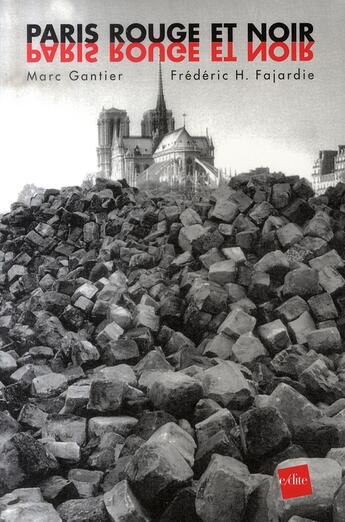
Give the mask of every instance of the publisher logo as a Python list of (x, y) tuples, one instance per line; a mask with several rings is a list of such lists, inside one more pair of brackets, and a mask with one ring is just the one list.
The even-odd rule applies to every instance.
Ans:
[(308, 464), (304, 464), (300, 465), (281, 469), (278, 469), (278, 477), (280, 485), (282, 498), (286, 500), (291, 498), (308, 496), (312, 495), (312, 487), (309, 473)]

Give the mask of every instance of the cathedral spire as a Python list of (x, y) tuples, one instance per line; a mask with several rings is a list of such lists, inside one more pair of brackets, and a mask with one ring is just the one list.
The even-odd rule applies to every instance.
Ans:
[(168, 121), (167, 110), (165, 101), (164, 97), (163, 86), (162, 73), (161, 62), (159, 62), (159, 75), (158, 80), (159, 80), (157, 101), (155, 113), (155, 118), (153, 124), (153, 150), (155, 150), (160, 142), (164, 135), (168, 133)]
[(164, 97), (163, 86), (162, 73), (161, 62), (159, 62), (159, 77), (158, 94), (157, 99), (156, 110), (162, 112), (166, 111), (166, 106)]

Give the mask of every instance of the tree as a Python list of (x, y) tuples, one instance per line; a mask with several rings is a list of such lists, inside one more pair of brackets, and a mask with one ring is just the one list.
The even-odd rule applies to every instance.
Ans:
[(85, 190), (90, 190), (93, 188), (95, 181), (96, 177), (100, 177), (101, 176), (97, 173), (88, 173), (84, 178), (81, 185), (81, 188)]
[(43, 193), (45, 189), (41, 187), (37, 187), (36, 185), (32, 184), (25, 184), (21, 191), (19, 193), (17, 199), (18, 201), (27, 205), (31, 204), (30, 203), (31, 198), (36, 194), (41, 194)]

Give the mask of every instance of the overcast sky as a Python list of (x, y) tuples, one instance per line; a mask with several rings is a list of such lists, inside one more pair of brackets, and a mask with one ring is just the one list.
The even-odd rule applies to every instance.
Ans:
[[(0, 0), (0, 112), (1, 166), (3, 185), (0, 195), (0, 212), (7, 209), (25, 183), (34, 183), (39, 186), (54, 187), (80, 183), (87, 173), (96, 171), (97, 117), (102, 106), (126, 109), (130, 118), (132, 133), (139, 134), (142, 113), (155, 105), (157, 86), (157, 64), (109, 64), (105, 59), (91, 66), (70, 64), (27, 64), (25, 57), (26, 24), (31, 23), (97, 23), (99, 32), (106, 37), (109, 23), (156, 22), (197, 22), (201, 24), (203, 42), (208, 43), (207, 30), (211, 22), (233, 22), (238, 24), (235, 43), (239, 57), (237, 64), (211, 64), (204, 53), (200, 64), (165, 64), (163, 68), (167, 107), (173, 110), (177, 126), (182, 125), (182, 113), (187, 112), (186, 125), (190, 133), (203, 134), (207, 126), (215, 144), (216, 165), (240, 172), (263, 165), (292, 174), (310, 176), (314, 159), (321, 148), (334, 148), (345, 142), (345, 0), (136, 0)], [(315, 60), (308, 64), (248, 64), (244, 59), (243, 49), (246, 38), (246, 23), (277, 22), (310, 22), (314, 24)], [(249, 76), (249, 81), (191, 82), (170, 81), (171, 68), (181, 72), (193, 71), (199, 67), (212, 73), (218, 69), (230, 72), (242, 67)], [(256, 67), (266, 71), (274, 69), (284, 72), (295, 71), (298, 66), (315, 74), (316, 80), (307, 82), (282, 82), (275, 84), (252, 79)], [(71, 82), (66, 76), (71, 69), (87, 72), (106, 71), (125, 74), (122, 82)], [(62, 72), (66, 79), (58, 83), (50, 82), (35, 84), (25, 81), (28, 70), (43, 72)]]

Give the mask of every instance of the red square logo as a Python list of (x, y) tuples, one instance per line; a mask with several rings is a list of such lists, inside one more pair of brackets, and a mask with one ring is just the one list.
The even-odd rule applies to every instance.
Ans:
[(285, 500), (292, 498), (308, 496), (312, 495), (312, 486), (310, 478), (308, 466), (307, 464), (302, 464), (304, 465), (300, 465), (279, 469), (278, 470), (278, 477), (280, 485), (282, 498)]

